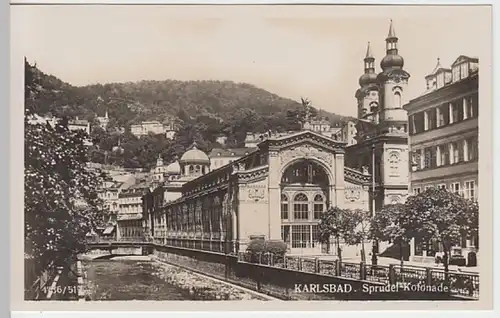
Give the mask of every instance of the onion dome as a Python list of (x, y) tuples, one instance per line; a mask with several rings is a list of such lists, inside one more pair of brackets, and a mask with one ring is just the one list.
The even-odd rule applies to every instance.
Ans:
[(171, 163), (166, 167), (165, 172), (168, 174), (179, 174), (181, 173), (181, 169), (180, 165), (178, 161), (175, 161)]
[(364, 73), (359, 79), (359, 85), (361, 86), (365, 86), (377, 82), (377, 74), (373, 73)]
[(404, 58), (397, 54), (389, 54), (391, 55), (386, 55), (382, 60), (380, 65), (382, 69), (397, 68), (402, 68), (404, 65)]
[(372, 52), (370, 44), (370, 42), (368, 42), (367, 50), (366, 55), (364, 59), (364, 66), (365, 72), (359, 79), (359, 84), (362, 88), (363, 87), (376, 82), (377, 75), (375, 73), (374, 63), (375, 59)]
[(185, 164), (205, 164), (209, 165), (210, 164), (210, 160), (208, 156), (202, 151), (198, 149), (196, 143), (193, 143), (193, 144), (182, 156), (179, 162)]
[(380, 65), (383, 70), (395, 68), (402, 68), (404, 65), (404, 60), (398, 53), (398, 39), (395, 32), (392, 20), (391, 19), (388, 35), (386, 39), (386, 55), (381, 61)]

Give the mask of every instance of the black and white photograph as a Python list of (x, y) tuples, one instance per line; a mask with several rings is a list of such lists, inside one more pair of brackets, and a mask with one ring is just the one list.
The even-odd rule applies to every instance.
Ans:
[(219, 302), (221, 310), (237, 301), (269, 302), (335, 301), (343, 303), (358, 301), (436, 301), (467, 305), (491, 300), (492, 234), (491, 146), (491, 71), (491, 8), (487, 6), (249, 5), (25, 5), (11, 6), (12, 70), (24, 95), (15, 106), (23, 140), (18, 160), (24, 175), (18, 178), (25, 192), (13, 214), (18, 214), (19, 271), (13, 272), (23, 292), (23, 303), (99, 303), (117, 301), (148, 301)]

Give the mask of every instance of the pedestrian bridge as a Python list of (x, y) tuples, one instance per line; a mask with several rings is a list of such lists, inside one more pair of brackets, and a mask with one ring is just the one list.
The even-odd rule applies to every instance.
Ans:
[(145, 255), (151, 254), (153, 247), (153, 242), (137, 241), (116, 241), (100, 240), (98, 241), (91, 241), (87, 243), (89, 251), (85, 254), (93, 259), (104, 259), (111, 258), (115, 256)]

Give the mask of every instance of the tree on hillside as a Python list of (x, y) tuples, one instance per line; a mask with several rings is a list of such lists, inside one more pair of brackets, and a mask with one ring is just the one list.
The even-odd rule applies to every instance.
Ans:
[(25, 168), (24, 172), (25, 236), (25, 256), (35, 263), (37, 276), (53, 262), (57, 265), (63, 265), (77, 254), (85, 250), (85, 235), (101, 224), (105, 211), (96, 191), (101, 182), (99, 177), (87, 169), (87, 151), (84, 141), (88, 137), (84, 131), (68, 131), (66, 120), (61, 120), (54, 128), (48, 124), (33, 124), (30, 120), (36, 110), (37, 98), (41, 91), (32, 67), (26, 67), (25, 74), (26, 105), (24, 122), (25, 126)]
[(322, 213), (318, 224), (319, 240), (322, 243), (327, 244), (327, 253), (330, 253), (330, 241), (332, 237), (335, 239), (337, 249), (337, 253), (339, 261), (342, 262), (342, 250), (340, 244), (340, 239), (349, 239), (350, 233), (352, 233), (356, 224), (351, 210), (347, 209), (343, 209), (336, 207), (331, 207), (326, 212)]
[[(119, 135), (118, 127), (129, 131), (131, 125), (147, 120), (168, 121), (172, 120), (181, 128), (175, 141), (181, 144), (175, 150), (188, 147), (195, 140), (203, 151), (210, 151), (212, 147), (219, 146), (215, 142), (216, 136), (223, 132), (227, 137), (227, 147), (243, 147), (247, 132), (262, 133), (270, 131), (288, 131), (301, 129), (308, 109), (312, 118), (316, 112), (307, 99), (303, 99), (303, 103), (309, 103), (307, 107), (298, 102), (284, 98), (248, 84), (225, 81), (181, 81), (173, 80), (99, 84), (77, 87), (67, 84), (53, 76), (48, 75), (26, 62), (32, 74), (38, 78), (39, 91), (36, 104), (36, 113), (42, 116), (50, 112), (57, 117), (82, 118), (94, 120), (98, 116), (103, 116), (108, 109), (109, 121), (106, 131), (108, 135)], [(116, 138), (105, 138), (100, 135), (99, 149), (91, 149), (92, 160), (118, 164), (125, 164), (131, 167), (140, 165), (149, 166), (154, 165), (157, 156), (140, 156), (137, 151), (138, 146), (150, 146), (137, 139), (126, 141), (126, 136), (122, 141), (124, 152), (118, 157), (109, 148), (115, 146)], [(91, 127), (98, 126), (95, 121)], [(149, 157), (152, 161), (144, 160)], [(331, 114), (333, 118), (338, 115)]]
[(428, 242), (434, 240), (440, 243), (444, 251), (443, 260), (445, 268), (446, 281), (448, 277), (448, 265), (451, 247), (460, 244), (462, 238), (475, 236), (478, 232), (478, 203), (465, 199), (459, 195), (448, 191), (445, 189), (437, 189), (431, 188), (415, 196), (411, 196), (406, 200), (405, 207), (399, 217), (399, 225), (402, 230), (402, 234), (406, 237), (413, 238), (422, 242)]

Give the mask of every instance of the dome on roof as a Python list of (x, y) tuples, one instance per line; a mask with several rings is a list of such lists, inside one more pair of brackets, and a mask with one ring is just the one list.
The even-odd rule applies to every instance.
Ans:
[(181, 173), (181, 169), (180, 165), (178, 161), (175, 161), (171, 163), (166, 167), (165, 172), (168, 174), (179, 174)]
[(360, 86), (364, 86), (369, 84), (376, 83), (377, 75), (378, 74), (372, 73), (365, 73), (359, 78), (359, 82)]
[(204, 152), (200, 150), (196, 147), (196, 143), (193, 143), (189, 150), (185, 152), (182, 156), (180, 160), (180, 163), (193, 163), (206, 164), (210, 164), (210, 160), (208, 156)]
[(388, 54), (382, 59), (381, 64), (380, 63), (382, 69), (395, 68), (393, 67), (402, 68), (404, 65), (404, 58), (397, 54)]

